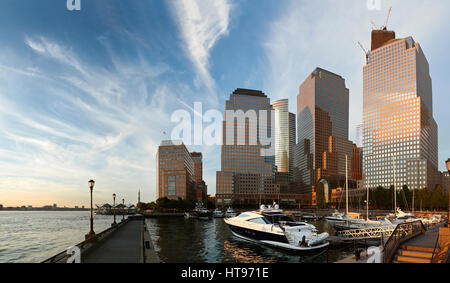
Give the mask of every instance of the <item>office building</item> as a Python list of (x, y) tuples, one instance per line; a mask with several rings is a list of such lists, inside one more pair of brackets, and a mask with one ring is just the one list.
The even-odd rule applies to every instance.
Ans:
[(420, 189), (426, 187), (432, 189), (436, 186), (438, 171), (438, 152), (437, 125), (433, 117), (432, 82), (430, 75), (428, 62), (420, 45), (411, 37), (396, 39), (394, 31), (376, 30), (372, 32), (372, 48), (367, 57), (367, 63), (364, 67), (364, 135), (363, 139), (365, 187), (372, 188), (382, 187), (388, 188), (394, 184), (394, 168), (396, 173), (396, 185), (398, 189), (407, 184), (410, 189)]
[(184, 200), (197, 200), (197, 188), (195, 178), (194, 160), (186, 147), (181, 141), (163, 141), (158, 149), (157, 158), (157, 198), (163, 198), (176, 199), (180, 198)]

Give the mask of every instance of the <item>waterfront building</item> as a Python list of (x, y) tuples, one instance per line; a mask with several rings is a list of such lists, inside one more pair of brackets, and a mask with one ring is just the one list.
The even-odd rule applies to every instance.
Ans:
[(162, 198), (166, 197), (170, 199), (176, 199), (180, 198), (184, 200), (193, 200), (197, 199), (197, 188), (195, 180), (195, 176), (194, 161), (191, 154), (186, 147), (181, 141), (163, 141), (159, 147), (157, 155), (157, 198)]
[(295, 114), (289, 112), (289, 104), (288, 99), (284, 99), (271, 103), (272, 107), (275, 113), (275, 164), (277, 167), (277, 172), (289, 174), (289, 178), (293, 179), (294, 150), (296, 134), (295, 129), (296, 124), (295, 121)]
[(203, 179), (203, 158), (202, 153), (194, 152), (192, 152), (191, 155), (192, 158), (194, 163), (194, 180), (196, 184), (196, 199), (199, 201), (207, 199), (207, 188), (206, 184)]
[(411, 37), (396, 39), (395, 32), (384, 30), (373, 30), (372, 35), (372, 49), (368, 52), (367, 63), (364, 67), (364, 133), (363, 138), (365, 187), (372, 188), (382, 187), (387, 188), (394, 184), (394, 167), (396, 174), (396, 185), (398, 189), (407, 184), (410, 189), (420, 189), (426, 187), (433, 189), (438, 181), (438, 152), (437, 125), (433, 117), (432, 82), (430, 75), (428, 62), (420, 45)]
[(349, 119), (349, 91), (345, 84), (345, 80), (341, 76), (317, 67), (305, 80), (301, 85), (297, 96), (298, 142), (295, 149), (295, 163), (294, 176), (304, 197), (302, 201), (303, 205), (315, 205), (314, 194), (317, 186), (328, 192), (343, 185), (345, 181), (346, 169), (346, 155), (348, 158), (348, 171), (349, 179), (353, 179), (354, 170), (359, 178), (358, 165), (354, 161), (355, 145), (348, 138), (349, 129), (348, 125)]
[(444, 191), (444, 192), (449, 193), (450, 191), (450, 177), (449, 172), (442, 172), (442, 182), (441, 180), (442, 187)]
[(356, 128), (356, 143), (357, 147), (362, 148), (363, 146), (363, 132), (364, 126), (363, 124), (359, 124)]
[[(274, 179), (274, 175), (276, 170), (274, 154), (267, 153), (263, 154), (264, 149), (269, 151), (267, 146), (262, 143), (260, 139), (260, 133), (267, 133), (266, 137), (271, 137), (272, 132), (271, 113), (272, 107), (269, 99), (262, 91), (243, 89), (237, 89), (230, 95), (230, 99), (226, 101), (225, 114), (225, 119), (223, 123), (223, 143), (221, 151), (221, 171), (217, 172), (217, 178), (216, 197), (218, 205), (225, 205), (237, 202), (243, 203), (248, 202), (256, 202), (261, 199), (268, 199), (273, 200), (278, 199), (278, 193)], [(260, 114), (265, 112), (267, 118), (264, 124), (259, 123)], [(236, 115), (240, 112), (249, 115), (240, 119)], [(250, 112), (253, 110), (256, 116), (251, 117)]]

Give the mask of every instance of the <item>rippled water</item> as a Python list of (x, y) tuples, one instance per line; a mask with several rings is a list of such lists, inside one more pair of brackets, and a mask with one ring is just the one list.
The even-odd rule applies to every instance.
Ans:
[[(222, 219), (215, 219), (208, 221), (192, 219), (174, 218), (159, 218), (157, 219), (147, 219), (148, 228), (150, 232), (156, 251), (163, 262), (174, 263), (268, 263), (286, 262), (289, 263), (310, 262), (321, 263), (326, 262), (327, 258), (325, 253), (319, 256), (309, 255), (301, 255), (287, 252), (269, 247), (259, 245), (242, 240), (232, 235), (230, 230)], [(350, 250), (344, 251), (330, 249), (328, 255), (329, 262), (334, 262), (347, 256), (353, 252)], [(320, 232), (326, 231), (332, 233), (334, 232), (330, 226), (325, 222), (315, 222), (314, 224)]]
[[(207, 221), (179, 218), (146, 219), (156, 251), (163, 262), (178, 263), (262, 263), (288, 262), (292, 263), (305, 262), (326, 262), (326, 253), (316, 257), (295, 254), (247, 242), (234, 236), (221, 218)], [(83, 241), (85, 235), (89, 230), (89, 212), (30, 212), (0, 211), (0, 263), (11, 262), (29, 263), (40, 262), (65, 250), (70, 247)], [(94, 216), (94, 230), (98, 233), (110, 227), (114, 216)], [(330, 263), (336, 261), (350, 254), (352, 250), (340, 251), (331, 249), (328, 254)], [(325, 231), (333, 233), (332, 229), (326, 222), (314, 222), (320, 232)], [(118, 215), (117, 220), (122, 218)]]
[[(65, 250), (69, 247), (84, 241), (85, 234), (89, 232), (89, 220), (90, 214), (88, 211), (52, 212), (29, 212), (7, 211), (0, 211), (0, 263), (10, 262), (31, 263), (40, 262)], [(94, 216), (94, 231), (98, 233), (110, 227), (114, 216)], [(116, 220), (120, 220), (122, 216), (116, 217)]]

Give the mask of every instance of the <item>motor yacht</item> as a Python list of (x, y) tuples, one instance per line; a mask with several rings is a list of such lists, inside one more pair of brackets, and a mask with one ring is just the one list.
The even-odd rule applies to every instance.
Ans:
[(210, 219), (212, 216), (212, 212), (204, 207), (202, 202), (198, 202), (200, 203), (197, 203), (195, 209), (190, 213), (185, 213), (185, 218), (193, 218), (206, 219)]
[(230, 207), (226, 210), (225, 215), (225, 217), (228, 218), (236, 217), (238, 214), (238, 213), (234, 211), (232, 207)]
[(216, 218), (223, 218), (225, 217), (225, 213), (221, 210), (217, 208), (216, 208), (213, 213), (213, 217)]
[(271, 207), (261, 206), (260, 211), (249, 212), (245, 212), (236, 217), (228, 218), (224, 220), (235, 236), (250, 241), (282, 249), (293, 251), (311, 251), (324, 248), (329, 245), (328, 238), (330, 234), (326, 233), (319, 234), (315, 226), (304, 222), (295, 222), (289, 217), (276, 205)]

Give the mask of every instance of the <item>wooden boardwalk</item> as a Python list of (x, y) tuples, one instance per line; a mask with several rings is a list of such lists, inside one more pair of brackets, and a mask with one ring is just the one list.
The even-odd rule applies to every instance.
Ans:
[(442, 225), (438, 225), (430, 227), (429, 227), (426, 233), (422, 235), (416, 237), (410, 240), (403, 245), (412, 246), (427, 248), (435, 248), (437, 240), (439, 236), (439, 228), (444, 226), (444, 224), (440, 224)]
[(81, 259), (81, 263), (139, 263), (143, 262), (142, 255), (142, 235), (141, 231), (142, 227), (141, 221), (130, 221), (113, 234), (106, 239), (101, 243), (84, 254)]
[[(100, 233), (92, 240), (87, 240), (77, 245), (81, 253), (80, 263), (156, 263), (160, 262), (158, 256), (155, 251), (151, 241), (149, 232), (146, 227), (145, 220), (141, 215), (136, 217), (131, 217), (124, 222), (121, 222), (117, 225)], [(69, 258), (67, 251), (65, 251), (43, 262), (46, 263), (66, 263)]]

